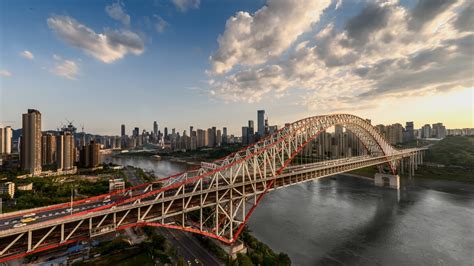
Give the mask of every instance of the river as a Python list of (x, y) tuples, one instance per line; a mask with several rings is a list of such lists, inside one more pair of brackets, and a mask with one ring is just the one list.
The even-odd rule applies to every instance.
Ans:
[[(249, 227), (256, 237), (277, 252), (284, 252), (289, 255), (294, 265), (373, 265), (377, 264), (390, 265), (474, 265), (474, 185), (458, 183), (450, 181), (422, 180), (403, 180), (400, 191), (375, 187), (370, 180), (339, 175), (334, 178), (325, 178), (273, 191), (265, 196), (250, 218)], [(167, 161), (155, 161), (144, 158), (113, 158), (113, 162), (124, 165), (130, 165), (153, 171), (160, 177), (168, 176), (186, 169), (186, 165)]]

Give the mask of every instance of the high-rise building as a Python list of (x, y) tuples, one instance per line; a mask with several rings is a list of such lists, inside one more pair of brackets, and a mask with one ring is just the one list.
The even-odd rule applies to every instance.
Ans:
[(242, 145), (248, 145), (249, 143), (248, 139), (249, 129), (249, 128), (245, 126), (243, 127), (242, 128), (242, 137), (241, 139)]
[(421, 137), (424, 138), (431, 138), (432, 134), (431, 130), (431, 126), (429, 124), (425, 124), (421, 129), (422, 133), (421, 131)]
[(248, 123), (248, 129), (247, 138), (248, 144), (251, 144), (255, 142), (255, 135), (254, 126), (254, 122), (253, 120), (249, 120)]
[(414, 128), (414, 124), (411, 120), (411, 122), (406, 122), (405, 131), (406, 132), (405, 136), (406, 136), (404, 141), (411, 141), (415, 139)]
[(216, 127), (212, 127), (212, 138), (213, 142), (212, 143), (212, 147), (218, 146), (217, 145), (217, 129)]
[(222, 136), (222, 144), (226, 144), (228, 143), (227, 128), (225, 127), (223, 127)]
[(70, 132), (62, 131), (59, 136), (56, 137), (57, 142), (56, 147), (57, 147), (56, 156), (56, 164), (58, 170), (69, 170), (74, 167), (75, 155), (74, 141), (73, 136)]
[(441, 139), (442, 138), (446, 137), (446, 130), (445, 126), (441, 123), (437, 123), (432, 125), (432, 134), (431, 132), (432, 137)]
[(386, 127), (386, 138), (390, 144), (395, 144), (402, 143), (403, 141), (403, 127), (401, 124), (397, 123), (395, 124), (393, 124)]
[(12, 132), (12, 128), (9, 126), (3, 127), (5, 128), (0, 127), (0, 154), (10, 154), (11, 152), (11, 146)]
[(124, 137), (126, 134), (126, 129), (124, 124), (122, 124), (121, 127), (121, 137)]
[(221, 146), (222, 144), (222, 137), (221, 130), (217, 130), (216, 135), (216, 144), (217, 146)]
[(42, 158), (41, 156), (42, 161), (42, 165), (45, 166), (50, 165), (56, 162), (56, 136), (50, 133), (47, 133), (42, 135)]
[(204, 130), (200, 129), (198, 129), (197, 132), (197, 148), (200, 148), (205, 146), (206, 144), (206, 132)]
[(168, 138), (168, 129), (166, 126), (164, 129), (164, 139), (167, 140)]
[(135, 127), (133, 131), (132, 136), (137, 137), (140, 135), (139, 128), (137, 127)]
[[(260, 138), (264, 137), (266, 132), (265, 131), (265, 110), (258, 110), (257, 113), (257, 124), (258, 134)], [(250, 128), (250, 125), (249, 126)]]
[(158, 135), (158, 123), (155, 121), (154, 120), (153, 127), (153, 135), (156, 136)]
[(28, 109), (27, 113), (23, 114), (22, 121), (22, 134), (20, 154), (21, 168), (27, 171), (31, 174), (35, 175), (40, 174), (42, 170), (41, 165), (41, 114), (39, 111), (32, 109)]
[(95, 141), (96, 140), (91, 140), (91, 142), (82, 148), (81, 152), (80, 153), (80, 164), (82, 167), (89, 168), (94, 168), (100, 165), (100, 144)]

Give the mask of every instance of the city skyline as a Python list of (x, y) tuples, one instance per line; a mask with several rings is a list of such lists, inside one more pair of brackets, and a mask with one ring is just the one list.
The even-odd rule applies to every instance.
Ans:
[[(308, 6), (288, 1), (243, 1), (227, 3), (201, 1), (163, 1), (147, 2), (142, 5), (129, 1), (60, 2), (4, 1), (1, 5), (3, 42), (0, 57), (0, 124), (17, 129), (21, 127), (21, 113), (30, 108), (41, 110), (44, 117), (43, 129), (56, 129), (67, 119), (75, 121), (76, 126), (84, 125), (87, 132), (105, 135), (120, 135), (120, 124), (152, 130), (152, 122), (182, 131), (192, 125), (200, 128), (227, 127), (230, 134), (239, 135), (241, 126), (249, 119), (256, 121), (255, 110), (264, 109), (273, 124), (280, 125), (305, 117), (323, 114), (348, 113), (371, 119), (373, 124), (389, 124), (414, 121), (415, 127), (442, 122), (449, 128), (474, 127), (473, 113), (472, 56), (473, 31), (467, 11), (474, 5), (468, 1), (435, 1), (375, 3), (346, 1), (319, 1)], [(381, 23), (369, 26), (363, 17), (377, 15)], [(248, 37), (258, 31), (267, 39), (256, 39)], [(428, 10), (429, 16), (422, 15), (419, 10)], [(268, 21), (279, 21), (274, 28)], [(238, 32), (243, 26), (250, 32)], [(400, 65), (412, 73), (399, 69)], [(260, 50), (254, 47), (269, 47)]]

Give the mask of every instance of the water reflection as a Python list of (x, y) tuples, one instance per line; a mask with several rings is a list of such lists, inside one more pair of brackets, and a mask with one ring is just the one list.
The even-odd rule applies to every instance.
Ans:
[(173, 162), (165, 160), (161, 161), (155, 160), (149, 158), (135, 157), (112, 157), (108, 156), (103, 158), (104, 162), (108, 163), (109, 162), (113, 162), (113, 163), (125, 166), (129, 165), (143, 169), (147, 171), (153, 171), (157, 178), (162, 178), (167, 177), (186, 170), (188, 168), (187, 164), (183, 163)]
[[(376, 264), (389, 265), (470, 265), (474, 260), (472, 253), (474, 246), (474, 185), (443, 181), (418, 180), (404, 181), (400, 191), (375, 187), (372, 181), (345, 176), (337, 176), (337, 178), (327, 178), (292, 186), (274, 191), (266, 195), (249, 220), (249, 226), (255, 236), (275, 250), (288, 253), (295, 265), (372, 265)], [(164, 177), (183, 171), (188, 167), (184, 164), (140, 158), (113, 158), (114, 163), (133, 166), (154, 171), (157, 176)]]
[[(449, 182), (433, 184), (425, 180), (404, 184), (400, 192), (374, 187), (371, 181), (348, 177), (338, 176), (337, 180), (327, 178), (286, 188), (269, 193), (250, 219), (249, 226), (256, 236), (276, 250), (288, 253), (295, 265), (363, 265), (384, 264), (421, 265), (446, 264), (451, 265), (470, 264), (473, 260), (471, 253), (474, 247), (474, 227), (472, 223), (474, 212), (472, 206), (474, 186)], [(448, 193), (444, 191), (459, 191), (459, 186), (470, 193)]]

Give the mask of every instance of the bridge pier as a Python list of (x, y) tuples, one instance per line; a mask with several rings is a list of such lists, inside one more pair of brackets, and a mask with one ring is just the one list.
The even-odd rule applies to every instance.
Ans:
[(374, 179), (375, 186), (388, 187), (399, 190), (398, 189), (400, 188), (400, 177), (399, 175), (395, 175), (382, 173), (376, 173)]
[(241, 253), (242, 254), (246, 254), (247, 252), (247, 248), (242, 241), (239, 240), (234, 243), (235, 244), (227, 245), (219, 241), (214, 240), (214, 244), (215, 243), (227, 253), (232, 259), (236, 259), (237, 258), (237, 254)]

